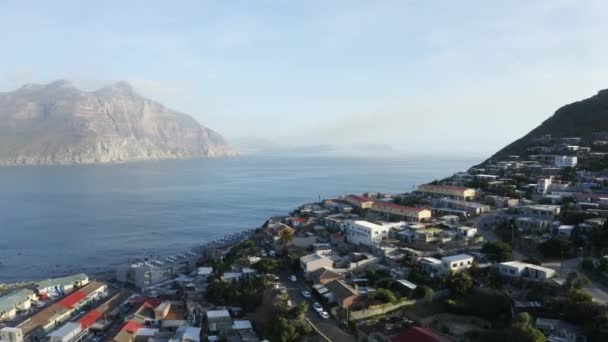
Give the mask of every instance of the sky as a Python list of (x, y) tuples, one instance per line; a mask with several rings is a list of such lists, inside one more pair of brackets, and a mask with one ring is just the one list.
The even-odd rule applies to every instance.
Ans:
[(534, 128), (561, 106), (593, 95), (608, 86), (607, 1), (395, 1), (279, 1), (202, 1), (22, 1), (0, 0), (0, 91), (11, 91), (26, 83), (44, 83), (64, 78), (89, 91), (113, 82), (128, 81), (141, 94), (194, 117), (202, 124), (214, 129), (239, 147), (365, 150), (380, 153), (464, 153), (488, 155)]

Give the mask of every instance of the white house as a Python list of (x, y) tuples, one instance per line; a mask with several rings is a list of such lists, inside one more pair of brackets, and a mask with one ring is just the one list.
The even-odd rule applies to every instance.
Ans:
[(457, 228), (458, 233), (465, 238), (473, 238), (478, 233), (477, 228), (473, 227), (465, 226), (461, 226)]
[(329, 258), (323, 255), (317, 254), (318, 253), (313, 253), (300, 258), (300, 265), (303, 272), (307, 274), (323, 267), (327, 269), (333, 269), (333, 261)]
[(449, 256), (441, 258), (441, 272), (443, 273), (458, 272), (472, 267), (474, 261), (474, 257), (466, 254), (461, 254), (457, 255)]
[(555, 156), (555, 161), (554, 165), (557, 167), (574, 167), (577, 165), (578, 159), (576, 156)]
[(371, 246), (377, 245), (384, 239), (388, 238), (391, 227), (390, 225), (383, 225), (361, 220), (356, 220), (354, 221), (349, 221), (345, 222), (345, 230), (347, 241), (353, 244), (361, 244)]
[(519, 277), (531, 279), (536, 280), (541, 280), (548, 279), (554, 276), (556, 272), (553, 269), (541, 266), (526, 263), (518, 261), (512, 261), (500, 263), (499, 267), (499, 271), (501, 275), (505, 276), (514, 277)]

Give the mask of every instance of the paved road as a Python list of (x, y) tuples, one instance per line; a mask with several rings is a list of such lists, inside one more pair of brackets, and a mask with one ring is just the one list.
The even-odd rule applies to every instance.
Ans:
[(296, 305), (302, 302), (307, 302), (309, 306), (307, 317), (312, 324), (324, 335), (328, 337), (331, 341), (340, 342), (355, 342), (356, 338), (352, 335), (346, 332), (339, 327), (339, 322), (331, 316), (329, 319), (324, 319), (319, 316), (317, 312), (313, 309), (312, 304), (315, 301), (314, 294), (312, 299), (306, 299), (300, 294), (304, 290), (308, 291), (312, 294), (313, 290), (309, 288), (299, 279), (295, 283), (287, 280), (287, 276), (281, 273), (280, 278), (281, 284), (287, 288), (287, 291), (294, 305)]

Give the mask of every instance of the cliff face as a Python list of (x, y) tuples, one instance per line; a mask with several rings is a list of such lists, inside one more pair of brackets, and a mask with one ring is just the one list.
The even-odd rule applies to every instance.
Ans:
[(583, 144), (588, 145), (593, 141), (593, 133), (608, 132), (608, 89), (599, 91), (595, 96), (573, 103), (564, 106), (559, 109), (549, 118), (526, 135), (503, 148), (488, 160), (499, 159), (508, 155), (518, 155), (525, 156), (531, 154), (528, 149), (536, 145), (537, 138), (543, 135), (550, 134), (553, 138), (574, 137), (578, 137), (582, 138)]
[(77, 164), (121, 162), (139, 160), (195, 158), (234, 156), (235, 152), (218, 133), (197, 123), (192, 117), (169, 109), (158, 103), (140, 96), (126, 83), (118, 83), (93, 92), (81, 91), (66, 81), (58, 81), (45, 85), (27, 85), (13, 92), (0, 94), (0, 165)]

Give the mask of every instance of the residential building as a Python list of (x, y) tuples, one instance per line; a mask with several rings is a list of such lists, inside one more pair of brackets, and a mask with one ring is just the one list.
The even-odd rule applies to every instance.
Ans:
[(27, 310), (30, 308), (32, 301), (36, 300), (36, 296), (34, 292), (28, 289), (21, 289), (0, 297), (0, 321), (5, 321), (13, 319), (16, 316), (17, 312)]
[(335, 280), (326, 284), (325, 286), (329, 291), (332, 295), (333, 300), (341, 307), (349, 308), (354, 304), (359, 297), (359, 292), (354, 288), (350, 286), (341, 280)]
[(304, 274), (308, 274), (317, 270), (321, 268), (332, 269), (333, 267), (333, 261), (329, 258), (323, 255), (317, 254), (318, 253), (313, 253), (300, 258), (300, 266)]
[(517, 217), (515, 220), (515, 224), (518, 230), (525, 232), (533, 232), (540, 233), (548, 231), (551, 227), (554, 221), (548, 220), (544, 220), (536, 218), (530, 217)]
[(330, 269), (323, 267), (322, 267), (312, 272), (311, 272), (310, 276), (315, 284), (326, 284), (332, 281), (336, 280), (341, 279), (341, 274), (338, 273)]
[(223, 335), (231, 329), (233, 324), (232, 319), (228, 310), (208, 310), (206, 313), (208, 328), (209, 331)]
[(117, 270), (116, 280), (133, 285), (140, 289), (145, 289), (151, 286), (161, 283), (170, 279), (179, 274), (185, 274), (193, 271), (200, 256), (193, 252), (186, 252), (160, 259), (147, 260), (136, 262), (122, 267)]
[(0, 341), (5, 342), (23, 342), (24, 340), (24, 336), (22, 330), (19, 328), (9, 327), (5, 327), (0, 330)]
[(350, 194), (345, 197), (344, 200), (351, 205), (357, 208), (362, 209), (369, 209), (373, 206), (374, 202), (374, 201), (366, 197), (358, 195)]
[(64, 295), (73, 291), (75, 286), (80, 287), (84, 286), (89, 283), (89, 277), (85, 274), (82, 273), (69, 276), (59, 278), (49, 279), (43, 280), (35, 284), (39, 294), (46, 294), (50, 296), (57, 296)]
[(574, 167), (577, 165), (578, 161), (578, 157), (574, 156), (555, 156), (554, 166), (561, 168), (566, 167)]
[(439, 228), (425, 228), (423, 229), (419, 229), (415, 230), (414, 235), (414, 242), (421, 243), (430, 243), (442, 240), (441, 239), (441, 235), (443, 232), (443, 230)]
[(522, 216), (532, 217), (545, 220), (552, 220), (560, 214), (561, 209), (562, 208), (558, 205), (533, 204), (535, 205), (527, 205), (520, 208), (520, 213), (521, 211)]
[(432, 212), (428, 209), (424, 208), (412, 207), (399, 205), (389, 202), (379, 201), (374, 203), (371, 209), (372, 212), (383, 215), (388, 219), (392, 219), (403, 220), (409, 222), (420, 222), (429, 220), (432, 216)]
[(457, 200), (448, 198), (443, 198), (437, 202), (437, 205), (432, 209), (438, 214), (456, 214), (460, 216), (466, 217), (473, 216), (477, 216), (490, 211), (490, 206), (480, 203), (461, 200)]
[(469, 268), (473, 266), (474, 257), (466, 254), (461, 254), (457, 255), (454, 255), (441, 258), (442, 273), (460, 272), (461, 271)]
[(355, 221), (349, 221), (345, 222), (345, 230), (347, 241), (352, 244), (361, 244), (371, 246), (377, 245), (384, 239), (388, 238), (390, 229), (389, 227), (383, 225), (362, 220), (357, 220)]
[(476, 197), (476, 190), (471, 188), (462, 187), (456, 186), (445, 185), (423, 184), (418, 187), (417, 192), (432, 198), (436, 198), (447, 197), (460, 200), (470, 200)]
[(465, 238), (472, 238), (476, 236), (478, 231), (477, 232), (477, 228), (473, 227), (465, 226), (461, 226), (457, 228), (458, 233)]
[(431, 257), (423, 257), (418, 259), (418, 263), (423, 271), (427, 273), (432, 274), (436, 273), (441, 267), (441, 265), (442, 261), (438, 259)]
[(511, 277), (520, 277), (535, 280), (543, 280), (548, 279), (555, 276), (555, 270), (545, 267), (518, 261), (512, 261), (500, 263), (499, 267), (499, 271), (501, 275)]

